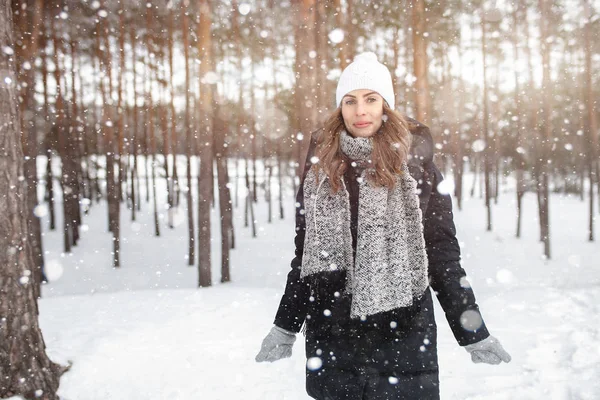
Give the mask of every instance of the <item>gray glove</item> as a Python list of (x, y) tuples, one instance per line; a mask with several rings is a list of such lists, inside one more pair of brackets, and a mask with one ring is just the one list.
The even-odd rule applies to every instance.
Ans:
[(504, 349), (498, 340), (494, 337), (490, 335), (490, 336), (479, 342), (464, 346), (467, 352), (471, 354), (472, 361), (475, 363), (500, 364), (502, 360), (507, 363), (511, 361), (511, 357)]
[(255, 362), (262, 362), (266, 361), (271, 362), (284, 358), (289, 358), (292, 354), (292, 347), (296, 339), (296, 333), (288, 331), (277, 326), (273, 326), (271, 330), (263, 340), (260, 351), (255, 358)]

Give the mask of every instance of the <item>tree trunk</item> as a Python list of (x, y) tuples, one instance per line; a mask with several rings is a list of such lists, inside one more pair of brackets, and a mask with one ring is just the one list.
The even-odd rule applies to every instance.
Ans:
[(55, 142), (50, 133), (49, 108), (48, 81), (48, 70), (47, 65), (48, 59), (45, 48), (42, 54), (42, 73), (44, 106), (44, 119), (45, 123), (44, 130), (45, 133), (44, 148), (47, 158), (46, 171), (45, 170), (46, 190), (45, 200), (48, 202), (49, 222), (49, 230), (56, 230), (55, 223), (54, 196), (53, 186), (52, 163), (52, 152), (55, 147), (54, 141)]
[(249, 161), (250, 160), (246, 159), (245, 166), (245, 181), (247, 194), (246, 198), (245, 217), (245, 227), (248, 227), (251, 223), (252, 231), (252, 237), (255, 238), (257, 237), (256, 222), (254, 216), (254, 210), (253, 199), (250, 181), (249, 172)]
[[(120, 232), (119, 213), (120, 203), (118, 186), (118, 182), (115, 182), (115, 150), (118, 146), (115, 145), (115, 118), (111, 99), (113, 91), (110, 48), (108, 23), (104, 17), (98, 27), (100, 30), (99, 34), (101, 39), (104, 39), (104, 50), (102, 54), (102, 62), (108, 82), (108, 92), (103, 90), (105, 98), (102, 110), (102, 128), (104, 132), (105, 142), (107, 195), (109, 222), (109, 230), (112, 234), (113, 249), (112, 254), (114, 268), (120, 267)], [(104, 0), (101, 0), (100, 7), (104, 9)]]
[[(102, 107), (93, 107), (94, 124), (93, 128), (94, 138), (94, 144), (91, 149), (90, 166), (93, 167), (90, 173), (93, 177), (93, 189), (95, 196), (96, 203), (99, 203), (102, 197), (102, 192), (100, 186), (99, 172), (100, 168), (99, 161), (100, 154), (104, 152), (103, 138), (101, 126), (102, 120)], [(96, 84), (92, 86), (91, 91), (93, 91), (93, 98), (100, 98), (104, 101), (104, 96), (102, 72), (102, 62), (99, 48), (101, 46), (100, 42), (99, 23), (97, 21), (94, 34), (95, 38), (94, 43), (94, 52), (92, 58), (93, 59), (94, 75), (93, 82)]]
[(411, 0), (412, 12), (412, 31), (413, 53), (413, 61), (414, 75), (416, 79), (414, 84), (416, 113), (417, 120), (427, 124), (430, 118), (430, 105), (428, 75), (427, 40), (424, 34), (427, 28), (426, 22), (425, 0)]
[[(32, 10), (21, 9), (18, 30), (21, 36), (21, 46), (17, 45), (15, 51), (18, 61), (17, 65), (19, 81), (26, 83), (21, 88), (20, 118), (23, 131), (21, 137), (25, 159), (24, 166), (24, 172), (27, 184), (28, 212), (28, 228), (34, 262), (34, 289), (36, 298), (40, 297), (40, 285), (43, 280), (44, 259), (43, 254), (40, 218), (35, 214), (38, 203), (37, 189), (38, 183), (36, 162), (38, 153), (37, 127), (32, 116), (37, 114), (36, 103), (34, 97), (34, 70), (35, 57), (38, 52), (43, 13), (43, 0), (35, 0)], [(29, 37), (23, 34), (30, 30), (31, 30)], [(30, 68), (19, 68), (27, 64)], [(26, 110), (32, 111), (27, 114)]]
[[(148, 56), (148, 64), (146, 68), (147, 72), (148, 86), (146, 95), (148, 103), (147, 108), (147, 118), (146, 122), (147, 128), (147, 138), (149, 141), (149, 149), (146, 153), (147, 157), (149, 152), (151, 156), (151, 179), (153, 203), (153, 209), (155, 236), (160, 236), (160, 227), (159, 222), (156, 189), (156, 148), (154, 128), (154, 108), (152, 90), (152, 81), (158, 81), (157, 75), (159, 69), (151, 65), (151, 57)], [(153, 17), (152, 13), (153, 5), (149, 0), (146, 15), (146, 23), (148, 31), (146, 35), (146, 48), (149, 54), (152, 53), (152, 39)], [(156, 71), (152, 74), (152, 67)]]
[(342, 72), (349, 63), (348, 56), (348, 45), (349, 47), (348, 39), (349, 33), (347, 29), (345, 29), (347, 24), (346, 22), (347, 18), (347, 15), (342, 8), (341, 0), (333, 0), (333, 5), (335, 12), (336, 24), (339, 28), (344, 30), (344, 39), (339, 44), (339, 65)]
[[(117, 110), (118, 114), (117, 144), (117, 158), (118, 162), (117, 175), (117, 180), (118, 193), (117, 197), (119, 204), (124, 200), (123, 191), (123, 185), (127, 180), (127, 175), (125, 169), (126, 164), (125, 161), (128, 157), (124, 152), (125, 130), (127, 114), (125, 111), (123, 96), (125, 91), (124, 84), (124, 80), (127, 74), (125, 63), (125, 40), (126, 34), (125, 23), (125, 11), (123, 3), (121, 1), (119, 12), (119, 63), (118, 86), (118, 101)], [(117, 220), (120, 221), (120, 209)]]
[[(515, 96), (514, 100), (515, 104), (517, 117), (516, 126), (516, 140), (517, 148), (515, 152), (516, 160), (516, 189), (517, 211), (517, 216), (516, 237), (521, 238), (522, 222), (522, 201), (525, 191), (524, 173), (525, 165), (521, 149), (523, 145), (521, 132), (526, 115), (524, 111), (521, 107), (521, 99), (518, 69), (514, 68), (515, 88)], [(519, 22), (521, 19), (521, 11), (523, 7), (521, 0), (514, 6), (513, 15), (513, 21), (514, 25), (512, 38), (513, 40), (514, 57), (515, 63), (519, 58)]]
[(144, 114), (144, 118), (143, 141), (144, 145), (143, 150), (144, 170), (145, 184), (146, 189), (145, 194), (146, 203), (150, 202), (150, 175), (148, 167), (150, 153), (149, 152), (150, 142), (149, 133), (150, 125), (152, 122), (151, 114), (152, 101), (150, 97), (152, 86), (150, 67), (151, 58), (150, 55), (151, 51), (149, 47), (150, 43), (150, 26), (151, 20), (147, 15), (147, 22), (146, 45), (145, 63), (143, 80), (144, 80), (145, 99), (144, 104), (146, 112)]
[(137, 103), (138, 95), (137, 89), (136, 50), (136, 37), (134, 24), (131, 24), (129, 33), (132, 52), (132, 58), (131, 62), (132, 66), (133, 96), (134, 103), (133, 108), (133, 113), (132, 140), (131, 147), (133, 162), (133, 167), (131, 170), (131, 199), (132, 203), (131, 212), (131, 220), (136, 221), (136, 207), (140, 207), (139, 193), (139, 189), (136, 193), (136, 181), (139, 186), (138, 169), (138, 156), (137, 151), (139, 146), (138, 129), (138, 116), (139, 112)]
[[(67, 170), (69, 175), (69, 195), (64, 199), (68, 204), (70, 214), (72, 230), (72, 244), (77, 245), (79, 238), (79, 227), (81, 224), (81, 217), (79, 204), (81, 197), (81, 191), (80, 178), (82, 175), (79, 158), (80, 154), (79, 147), (79, 138), (80, 134), (78, 128), (79, 127), (78, 116), (79, 109), (77, 104), (77, 100), (75, 86), (75, 63), (71, 63), (71, 97), (65, 108), (65, 111), (69, 118), (65, 120), (65, 131), (69, 132), (65, 150), (68, 155), (65, 160), (68, 164), (63, 163), (63, 167), (68, 166)], [(75, 45), (73, 40), (69, 44), (70, 52), (74, 61)], [(65, 92), (69, 91), (68, 90), (67, 74), (65, 70)]]
[(345, 15), (346, 15), (344, 27), (345, 27), (346, 38), (343, 43), (345, 44), (345, 48), (346, 64), (347, 65), (354, 59), (356, 51), (357, 41), (357, 32), (356, 28), (352, 22), (354, 14), (354, 4), (355, 0), (346, 0), (346, 11)]
[(487, 71), (486, 60), (487, 56), (486, 37), (486, 28), (485, 13), (482, 9), (481, 15), (482, 43), (483, 69), (483, 130), (485, 145), (483, 153), (484, 169), (485, 200), (487, 224), (487, 231), (492, 231), (491, 210), (491, 189), (490, 180), (491, 144), (489, 134), (489, 120), (488, 97)]
[(542, 102), (540, 132), (542, 139), (542, 161), (539, 172), (539, 181), (541, 206), (540, 213), (541, 234), (544, 245), (544, 254), (547, 259), (551, 259), (550, 238), (549, 213), (549, 169), (551, 133), (551, 108), (550, 65), (550, 43), (547, 42), (548, 32), (548, 13), (546, 0), (538, 0), (538, 4), (540, 13), (540, 36), (542, 63), (543, 70), (541, 96)]
[(72, 190), (72, 183), (74, 180), (74, 171), (72, 170), (71, 155), (69, 149), (70, 139), (66, 109), (64, 102), (64, 94), (61, 88), (61, 82), (62, 78), (61, 73), (62, 69), (59, 63), (59, 59), (60, 43), (62, 42), (56, 29), (56, 18), (50, 18), (51, 22), (51, 32), (53, 43), (54, 78), (56, 95), (55, 106), (56, 119), (52, 130), (55, 130), (58, 143), (58, 149), (61, 160), (61, 176), (60, 180), (61, 184), (63, 201), (63, 247), (65, 253), (70, 253), (74, 237), (73, 232), (74, 228), (71, 201), (73, 195)]
[[(80, 155), (80, 163), (82, 167), (82, 196), (88, 201), (84, 208), (84, 214), (87, 215), (92, 204), (91, 199), (93, 199), (92, 188), (93, 187), (90, 172), (90, 164), (89, 139), (88, 134), (90, 130), (86, 127), (90, 125), (90, 117), (86, 115), (82, 117), (81, 125), (81, 130), (79, 138), (80, 141), (79, 146), (81, 152)], [(83, 99), (85, 94), (87, 91), (84, 84), (82, 69), (82, 60), (74, 55), (73, 57), (78, 60), (77, 67), (77, 78), (80, 83), (79, 88), (79, 99), (81, 99), (81, 105), (84, 105)], [(76, 53), (75, 49), (73, 49), (72, 53)]]
[(162, 137), (163, 143), (163, 158), (167, 195), (167, 216), (168, 226), (171, 230), (174, 228), (173, 215), (173, 191), (172, 179), (170, 176), (169, 160), (170, 146), (169, 133), (167, 117), (167, 83), (166, 76), (163, 75), (163, 79), (159, 79), (159, 84), (161, 89), (159, 92), (159, 101), (160, 137)]
[(479, 158), (480, 158), (478, 154), (473, 154), (470, 161), (473, 175), (473, 178), (470, 193), (470, 197), (474, 199), (479, 173)]
[(284, 199), (283, 190), (284, 192), (283, 185), (283, 159), (282, 161), (283, 156), (282, 145), (281, 141), (278, 141), (277, 146), (277, 156), (278, 190), (279, 212), (279, 217), (282, 221), (284, 218), (284, 204), (283, 197)]
[(228, 282), (231, 280), (230, 273), (230, 234), (232, 227), (232, 208), (231, 197), (228, 183), (227, 164), (227, 150), (225, 146), (226, 124), (219, 118), (215, 118), (215, 126), (214, 135), (216, 155), (215, 155), (217, 171), (219, 198), (221, 241), (221, 283)]
[(396, 74), (399, 66), (400, 52), (400, 27), (398, 27), (393, 29), (393, 41), (392, 46), (393, 50), (392, 75), (392, 79), (395, 99), (396, 109), (400, 103), (401, 105), (402, 94), (400, 80)]
[[(114, 218), (112, 231), (113, 233), (113, 267), (117, 268), (120, 267), (120, 211), (122, 199), (122, 183), (126, 175), (123, 169), (125, 119), (126, 115), (123, 109), (123, 80), (126, 75), (125, 60), (125, 10), (121, 2), (119, 13), (119, 56), (118, 91), (117, 110), (116, 149), (117, 173), (115, 185), (116, 185), (112, 207), (113, 218)], [(112, 79), (111, 70), (109, 66), (108, 70), (109, 79)], [(107, 41), (107, 48), (106, 53), (110, 55), (109, 48), (109, 44)]]
[[(0, 194), (0, 209), (4, 210), (0, 215), (0, 250), (0, 280), (0, 397), (5, 398), (18, 395), (31, 399), (58, 400), (57, 392), (60, 377), (66, 370), (49, 359), (45, 351), (45, 345), (38, 321), (38, 306), (34, 288), (35, 284), (30, 277), (35, 268), (31, 245), (28, 236), (27, 190), (20, 178), (24, 175), (23, 154), (21, 143), (21, 129), (16, 87), (18, 80), (15, 70), (15, 58), (6, 51), (0, 53), (0, 70), (5, 72), (0, 87), (0, 136), (3, 150), (0, 154)], [(0, 49), (14, 49), (12, 14), (9, 1), (0, 1)]]
[(175, 107), (174, 68), (173, 66), (174, 62), (173, 39), (174, 32), (174, 11), (172, 6), (169, 11), (169, 42), (168, 40), (170, 83), (169, 87), (170, 89), (170, 116), (171, 114), (170, 124), (171, 148), (173, 161), (171, 179), (171, 207), (169, 211), (174, 212), (174, 207), (179, 207), (179, 197), (180, 191), (177, 164), (178, 142), (176, 124), (177, 126), (177, 117)]
[[(195, 262), (195, 257), (193, 209), (192, 190), (191, 165), (191, 152), (192, 144), (190, 118), (190, 93), (186, 89), (185, 96), (185, 121), (184, 125), (185, 133), (186, 165), (186, 171), (187, 187), (186, 194), (187, 206), (188, 228), (188, 265), (193, 266)], [(183, 1), (181, 5), (183, 29), (183, 42), (185, 61), (185, 76), (186, 88), (190, 87), (189, 37), (189, 32), (188, 5)]]
[(83, 132), (83, 118), (79, 115), (80, 109), (78, 102), (76, 80), (76, 76), (79, 68), (76, 63), (77, 57), (77, 47), (74, 37), (70, 38), (70, 49), (72, 61), (71, 70), (71, 104), (72, 114), (70, 126), (74, 136), (70, 146), (72, 167), (73, 177), (74, 178), (72, 187), (73, 191), (73, 196), (71, 196), (71, 204), (74, 220), (74, 244), (78, 242), (80, 237), (79, 228), (82, 224), (82, 220), (80, 203), (84, 190), (83, 182), (84, 175), (82, 167), (82, 156), (83, 152), (81, 146), (84, 137)]
[(310, 134), (316, 125), (316, 105), (314, 101), (314, 93), (316, 85), (316, 77), (314, 63), (309, 54), (315, 47), (314, 39), (315, 7), (315, 0), (294, 0), (293, 5), (293, 12), (296, 16), (294, 33), (295, 37), (295, 74), (296, 78), (295, 85), (295, 103), (298, 125), (294, 127), (298, 133), (296, 137), (296, 168), (295, 175), (297, 180), (301, 176), (310, 140)]
[(253, 203), (257, 203), (257, 144), (257, 135), (258, 133), (256, 128), (257, 122), (256, 117), (256, 106), (255, 108), (256, 99), (255, 88), (256, 90), (255, 79), (255, 61), (252, 57), (251, 62), (251, 79), (250, 92), (251, 90), (250, 99), (251, 103), (250, 110), (252, 117), (250, 130), (251, 134), (251, 146), (252, 168), (253, 172), (252, 176), (251, 197)]
[[(461, 122), (461, 117), (465, 108), (465, 88), (464, 79), (459, 79), (458, 94), (458, 102), (456, 103), (456, 107), (453, 130), (451, 133), (454, 139), (454, 175), (455, 185), (454, 194), (456, 198), (458, 210), (462, 210), (463, 188), (463, 184), (464, 168), (465, 162), (463, 158), (464, 145), (462, 135)], [(458, 76), (462, 76), (463, 66), (463, 50), (460, 40), (457, 40), (457, 47), (459, 71)], [(462, 2), (459, 2), (459, 10), (462, 10)]]
[[(237, 150), (238, 150), (235, 162), (235, 179), (234, 186), (235, 208), (239, 207), (240, 168), (241, 148), (243, 145), (243, 139), (242, 128), (243, 122), (244, 101), (243, 84), (244, 84), (242, 67), (243, 49), (241, 45), (237, 45), (236, 48), (237, 63), (239, 78), (238, 105), (239, 111), (236, 117), (236, 130)], [(233, 40), (240, 44), (242, 40), (239, 25), (238, 15), (235, 11), (232, 16), (232, 30)], [(234, 10), (238, 10), (237, 0), (233, 0), (232, 7)], [(247, 221), (244, 225), (247, 226)]]
[(584, 29), (585, 67), (585, 101), (587, 112), (587, 121), (586, 128), (588, 141), (587, 148), (587, 152), (589, 175), (589, 216), (588, 241), (594, 241), (594, 186), (598, 184), (598, 161), (597, 157), (598, 143), (598, 135), (595, 105), (596, 102), (593, 95), (594, 84), (592, 78), (592, 52), (593, 52), (591, 39), (592, 35), (592, 24), (589, 0), (583, 0), (584, 14), (586, 19)]
[(327, 14), (328, 2), (324, 1), (318, 1), (315, 6), (315, 48), (317, 52), (315, 60), (316, 62), (316, 93), (315, 93), (317, 124), (321, 125), (328, 114), (330, 107), (328, 103), (329, 99), (328, 93), (331, 93), (329, 82), (326, 77), (327, 73), (330, 69), (328, 63), (330, 57), (329, 55), (328, 34), (329, 30), (327, 24)]
[(213, 183), (212, 168), (213, 159), (212, 155), (213, 129), (213, 103), (211, 78), (207, 75), (213, 72), (211, 33), (211, 2), (207, 0), (198, 0), (200, 15), (197, 33), (199, 56), (202, 61), (199, 67), (200, 96), (199, 101), (199, 123), (200, 167), (198, 187), (198, 234), (199, 286), (207, 287), (212, 285), (211, 272), (211, 242), (210, 207)]
[(273, 168), (271, 163), (269, 161), (269, 165), (266, 168), (266, 175), (265, 192), (266, 200), (268, 207), (268, 223), (272, 223), (273, 216), (273, 212), (272, 189), (272, 170)]

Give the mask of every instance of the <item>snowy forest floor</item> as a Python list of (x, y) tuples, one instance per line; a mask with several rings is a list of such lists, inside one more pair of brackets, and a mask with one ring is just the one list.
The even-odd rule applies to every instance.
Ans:
[[(122, 207), (121, 269), (111, 268), (111, 237), (107, 231), (106, 203), (94, 204), (84, 222), (80, 244), (69, 254), (62, 254), (61, 231), (48, 231), (48, 216), (43, 217), (45, 259), (50, 283), (44, 286), (40, 307), (40, 321), (50, 357), (59, 364), (73, 363), (71, 370), (62, 377), (59, 393), (63, 400), (152, 399), (160, 400), (191, 399), (309, 399), (304, 390), (304, 345), (300, 335), (291, 358), (272, 363), (257, 364), (254, 360), (262, 339), (271, 326), (293, 255), (294, 218), (291, 188), (287, 194), (285, 219), (267, 223), (267, 206), (262, 195), (255, 207), (259, 238), (253, 239), (249, 228), (243, 228), (243, 199), (234, 212), (237, 246), (231, 253), (231, 283), (221, 284), (218, 210), (213, 210), (213, 288), (197, 289), (197, 267), (187, 267), (187, 235), (186, 204), (182, 203), (175, 217), (175, 229), (167, 228), (165, 208), (161, 205), (161, 237), (155, 237), (151, 204), (144, 202), (137, 222), (131, 223), (128, 208)], [(437, 302), (441, 399), (533, 399), (572, 400), (600, 398), (600, 245), (587, 241), (587, 203), (565, 195), (551, 195), (552, 260), (543, 260), (540, 242), (535, 194), (527, 193), (524, 199), (524, 221), (521, 239), (515, 239), (516, 209), (513, 191), (501, 192), (498, 205), (493, 206), (493, 232), (487, 232), (483, 199), (466, 197), (462, 210), (454, 213), (466, 269), (488, 327), (512, 355), (512, 363), (496, 366), (473, 364), (468, 354), (456, 343)], [(57, 213), (57, 227), (61, 226), (61, 216)]]

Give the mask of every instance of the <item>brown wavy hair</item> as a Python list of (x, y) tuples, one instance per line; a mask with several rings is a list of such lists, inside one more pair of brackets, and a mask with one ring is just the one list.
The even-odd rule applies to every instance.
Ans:
[[(383, 102), (383, 114), (387, 116), (387, 120), (383, 122), (379, 131), (372, 136), (373, 144), (372, 162), (370, 172), (366, 177), (377, 186), (394, 187), (396, 180), (396, 176), (402, 173), (402, 163), (407, 159), (411, 142), (411, 136), (408, 123), (401, 114), (389, 107), (386, 102)], [(340, 133), (346, 129), (342, 114), (341, 107), (338, 107), (325, 122), (323, 129), (317, 141), (316, 154), (320, 161), (315, 166), (317, 170), (321, 167), (329, 179), (334, 194), (341, 188), (341, 178), (346, 171), (351, 161), (340, 149)]]

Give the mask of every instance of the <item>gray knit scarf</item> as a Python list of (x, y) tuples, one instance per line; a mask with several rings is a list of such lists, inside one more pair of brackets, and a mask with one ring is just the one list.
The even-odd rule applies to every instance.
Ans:
[(332, 195), (329, 177), (319, 168), (317, 178), (314, 165), (309, 171), (304, 182), (304, 190), (306, 229), (301, 271), (301, 277), (338, 270), (346, 270), (346, 290), (352, 295), (351, 318), (357, 318), (412, 305), (414, 299), (419, 299), (428, 286), (427, 259), (422, 224), (422, 215), (416, 190), (416, 181), (411, 177), (405, 162), (401, 173), (397, 178), (394, 188), (377, 187), (367, 179), (373, 145), (371, 138), (353, 138), (344, 131), (341, 134), (341, 151), (353, 161), (366, 166), (359, 178), (358, 218), (356, 259), (353, 261), (349, 195), (342, 178), (343, 189)]

